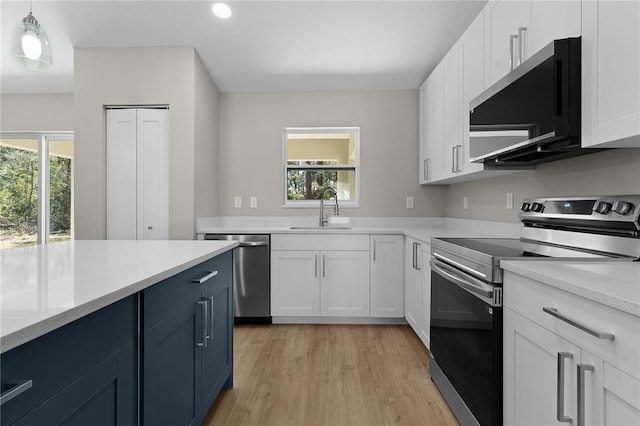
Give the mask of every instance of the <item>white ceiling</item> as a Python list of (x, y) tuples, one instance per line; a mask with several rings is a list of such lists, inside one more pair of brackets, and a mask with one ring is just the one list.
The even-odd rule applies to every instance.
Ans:
[(212, 1), (77, 1), (37, 0), (33, 2), (33, 13), (48, 34), (54, 53), (54, 69), (47, 73), (25, 70), (7, 59), (11, 31), (29, 11), (29, 0), (15, 1), (0, 0), (1, 36), (0, 93), (73, 93), (73, 47), (194, 46), (222, 92), (358, 90), (393, 90), (416, 89), (483, 7), (487, 0), (455, 1), (416, 0), (410, 1), (290, 1), (227, 1), (234, 13), (228, 21), (217, 18), (211, 12)]

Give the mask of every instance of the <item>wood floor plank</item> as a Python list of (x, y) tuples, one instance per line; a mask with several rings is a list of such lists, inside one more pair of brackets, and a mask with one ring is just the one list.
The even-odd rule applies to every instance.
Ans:
[(458, 425), (457, 421), (439, 392), (428, 376), (428, 352), (408, 326), (366, 325), (288, 325), (254, 326), (243, 325), (234, 327), (234, 388), (222, 392), (201, 425), (255, 426), (319, 426), (358, 425), (367, 426), (390, 425)]

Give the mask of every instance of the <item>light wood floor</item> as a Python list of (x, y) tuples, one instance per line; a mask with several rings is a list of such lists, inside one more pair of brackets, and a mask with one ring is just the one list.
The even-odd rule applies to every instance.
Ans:
[(456, 419), (428, 375), (428, 352), (408, 326), (360, 325), (274, 325), (270, 326), (236, 326), (234, 332), (234, 389), (223, 390), (202, 424), (206, 426), (223, 425), (313, 425), (457, 425)]

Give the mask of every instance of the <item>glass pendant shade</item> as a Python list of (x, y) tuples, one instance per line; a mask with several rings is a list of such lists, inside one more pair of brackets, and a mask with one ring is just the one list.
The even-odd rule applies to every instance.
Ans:
[(35, 18), (30, 12), (14, 30), (12, 34), (10, 50), (10, 58), (15, 62), (24, 66), (29, 69), (39, 71), (50, 71), (53, 67), (53, 62), (51, 46), (45, 32)]

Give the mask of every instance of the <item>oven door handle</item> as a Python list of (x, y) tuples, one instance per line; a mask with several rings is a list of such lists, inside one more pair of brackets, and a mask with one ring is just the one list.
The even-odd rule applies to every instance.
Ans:
[(432, 259), (430, 263), (432, 270), (444, 278), (451, 280), (460, 287), (472, 293), (491, 299), (493, 298), (494, 288), (478, 280), (468, 276), (462, 277), (457, 274), (449, 268), (442, 262), (435, 259)]

